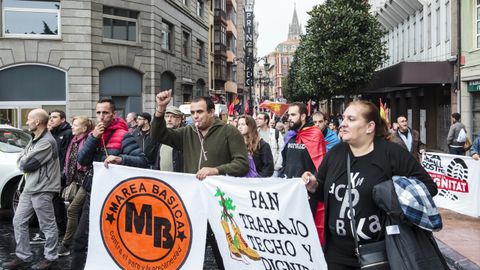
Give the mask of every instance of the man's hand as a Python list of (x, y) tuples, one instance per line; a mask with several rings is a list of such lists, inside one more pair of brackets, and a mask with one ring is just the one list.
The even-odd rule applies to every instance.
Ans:
[(97, 138), (100, 138), (103, 134), (105, 130), (105, 127), (103, 122), (99, 122), (95, 127), (93, 131), (93, 136)]
[(318, 182), (316, 178), (312, 173), (307, 171), (301, 177), (308, 191), (313, 193), (314, 192), (315, 192), (318, 186)]
[(157, 94), (156, 97), (156, 112), (161, 112), (159, 113), (165, 112), (167, 106), (170, 102), (172, 98), (172, 89), (168, 89), (170, 90), (163, 91)]
[(216, 168), (207, 167), (203, 167), (203, 168), (199, 170), (196, 174), (196, 178), (200, 180), (204, 180), (207, 176), (218, 175), (219, 173), (218, 169)]
[(475, 154), (471, 156), (473, 157), (472, 158), (475, 160), (479, 160), (480, 158), (479, 154)]
[(105, 159), (104, 164), (104, 165), (107, 169), (108, 168), (108, 164), (122, 164), (123, 160), (122, 158), (117, 156), (111, 155), (110, 155)]

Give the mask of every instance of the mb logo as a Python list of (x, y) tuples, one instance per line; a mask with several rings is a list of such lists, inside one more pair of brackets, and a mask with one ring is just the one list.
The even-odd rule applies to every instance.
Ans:
[(144, 204), (141, 205), (141, 209), (139, 214), (134, 203), (126, 202), (125, 221), (126, 219), (125, 228), (125, 232), (134, 232), (137, 234), (144, 234), (149, 236), (153, 236), (153, 246), (158, 248), (171, 249), (173, 246), (173, 238), (171, 232), (172, 225), (169, 219), (152, 215), (152, 205)]
[(123, 269), (150, 269), (154, 266), (168, 264), (168, 269), (178, 269), (183, 265), (191, 247), (192, 231), (190, 219), (181, 198), (172, 187), (159, 179), (143, 177), (125, 179), (109, 193), (102, 207), (102, 217), (100, 222), (102, 239), (106, 249), (114, 261)]

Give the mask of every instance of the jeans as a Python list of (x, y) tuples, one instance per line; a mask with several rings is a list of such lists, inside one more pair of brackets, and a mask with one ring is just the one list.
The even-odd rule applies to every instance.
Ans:
[(449, 153), (452, 154), (456, 155), (460, 155), (464, 156), (465, 155), (465, 151), (463, 147), (455, 147), (449, 146)]

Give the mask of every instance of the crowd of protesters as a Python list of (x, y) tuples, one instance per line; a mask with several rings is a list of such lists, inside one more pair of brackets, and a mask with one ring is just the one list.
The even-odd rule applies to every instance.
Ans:
[[(215, 116), (215, 105), (209, 97), (196, 97), (190, 105), (192, 124), (186, 125), (183, 113), (176, 107), (171, 106), (172, 90), (157, 93), (155, 112), (129, 112), (125, 120), (116, 115), (116, 107), (111, 99), (98, 100), (95, 108), (96, 123), (86, 116), (75, 116), (69, 124), (63, 111), (55, 110), (49, 113), (40, 109), (30, 111), (26, 124), (35, 137), (18, 159), (18, 166), (25, 174), (25, 183), (14, 218), (16, 246), (15, 257), (1, 266), (6, 269), (19, 269), (32, 263), (32, 253), (29, 246), (28, 231), (29, 220), (35, 212), (45, 239), (45, 259), (33, 265), (31, 269), (50, 269), (59, 256), (72, 256), (71, 269), (84, 269), (88, 247), (88, 236), (90, 197), (93, 175), (92, 163), (116, 164), (165, 171), (192, 173), (200, 180), (213, 175), (227, 175), (239, 177), (261, 177), (302, 178), (309, 192), (309, 202), (329, 269), (357, 269), (359, 266), (354, 254), (355, 245), (352, 225), (347, 220), (343, 199), (347, 194), (346, 187), (350, 179), (347, 173), (347, 160), (356, 179), (364, 180), (351, 183), (357, 195), (354, 207), (356, 223), (368, 221), (369, 232), (358, 240), (360, 245), (384, 238), (380, 229), (381, 211), (374, 203), (371, 196), (373, 186), (396, 175), (418, 178), (426, 187), (432, 197), (437, 193), (436, 185), (420, 164), (420, 156), (425, 150), (425, 144), (421, 142), (419, 132), (409, 127), (406, 116), (399, 115), (394, 128), (390, 131), (375, 105), (365, 101), (355, 101), (348, 106), (343, 115), (329, 116), (320, 110), (310, 115), (304, 103), (292, 103), (283, 119), (266, 112), (256, 112), (254, 117), (247, 115), (229, 116), (224, 121)], [(448, 144), (452, 154), (465, 154), (461, 133), (465, 127), (460, 123), (460, 114), (452, 114), (453, 124), (448, 135)], [(224, 268), (213, 233), (208, 225), (207, 245), (212, 247), (219, 270)], [(474, 159), (479, 160), (480, 142), (478, 138), (473, 143), (471, 154)], [(32, 180), (42, 184), (32, 185)], [(65, 209), (65, 200), (70, 204)], [(342, 192), (336, 190), (343, 185)]]

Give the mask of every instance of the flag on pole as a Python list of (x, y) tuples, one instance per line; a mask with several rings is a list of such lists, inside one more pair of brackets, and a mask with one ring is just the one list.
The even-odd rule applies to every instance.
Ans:
[(236, 107), (239, 102), (238, 97), (237, 95), (234, 100), (229, 104), (228, 109), (228, 115), (231, 116), (234, 114), (235, 107)]
[(380, 99), (380, 114), (381, 118), (383, 118), (387, 124), (387, 127), (390, 128), (389, 116), (388, 113), (389, 111), (385, 103), (384, 105), (381, 98)]
[(259, 105), (260, 109), (261, 108), (267, 109), (273, 112), (276, 116), (281, 117), (282, 117), (289, 107), (289, 105), (285, 103), (275, 102), (266, 101)]

